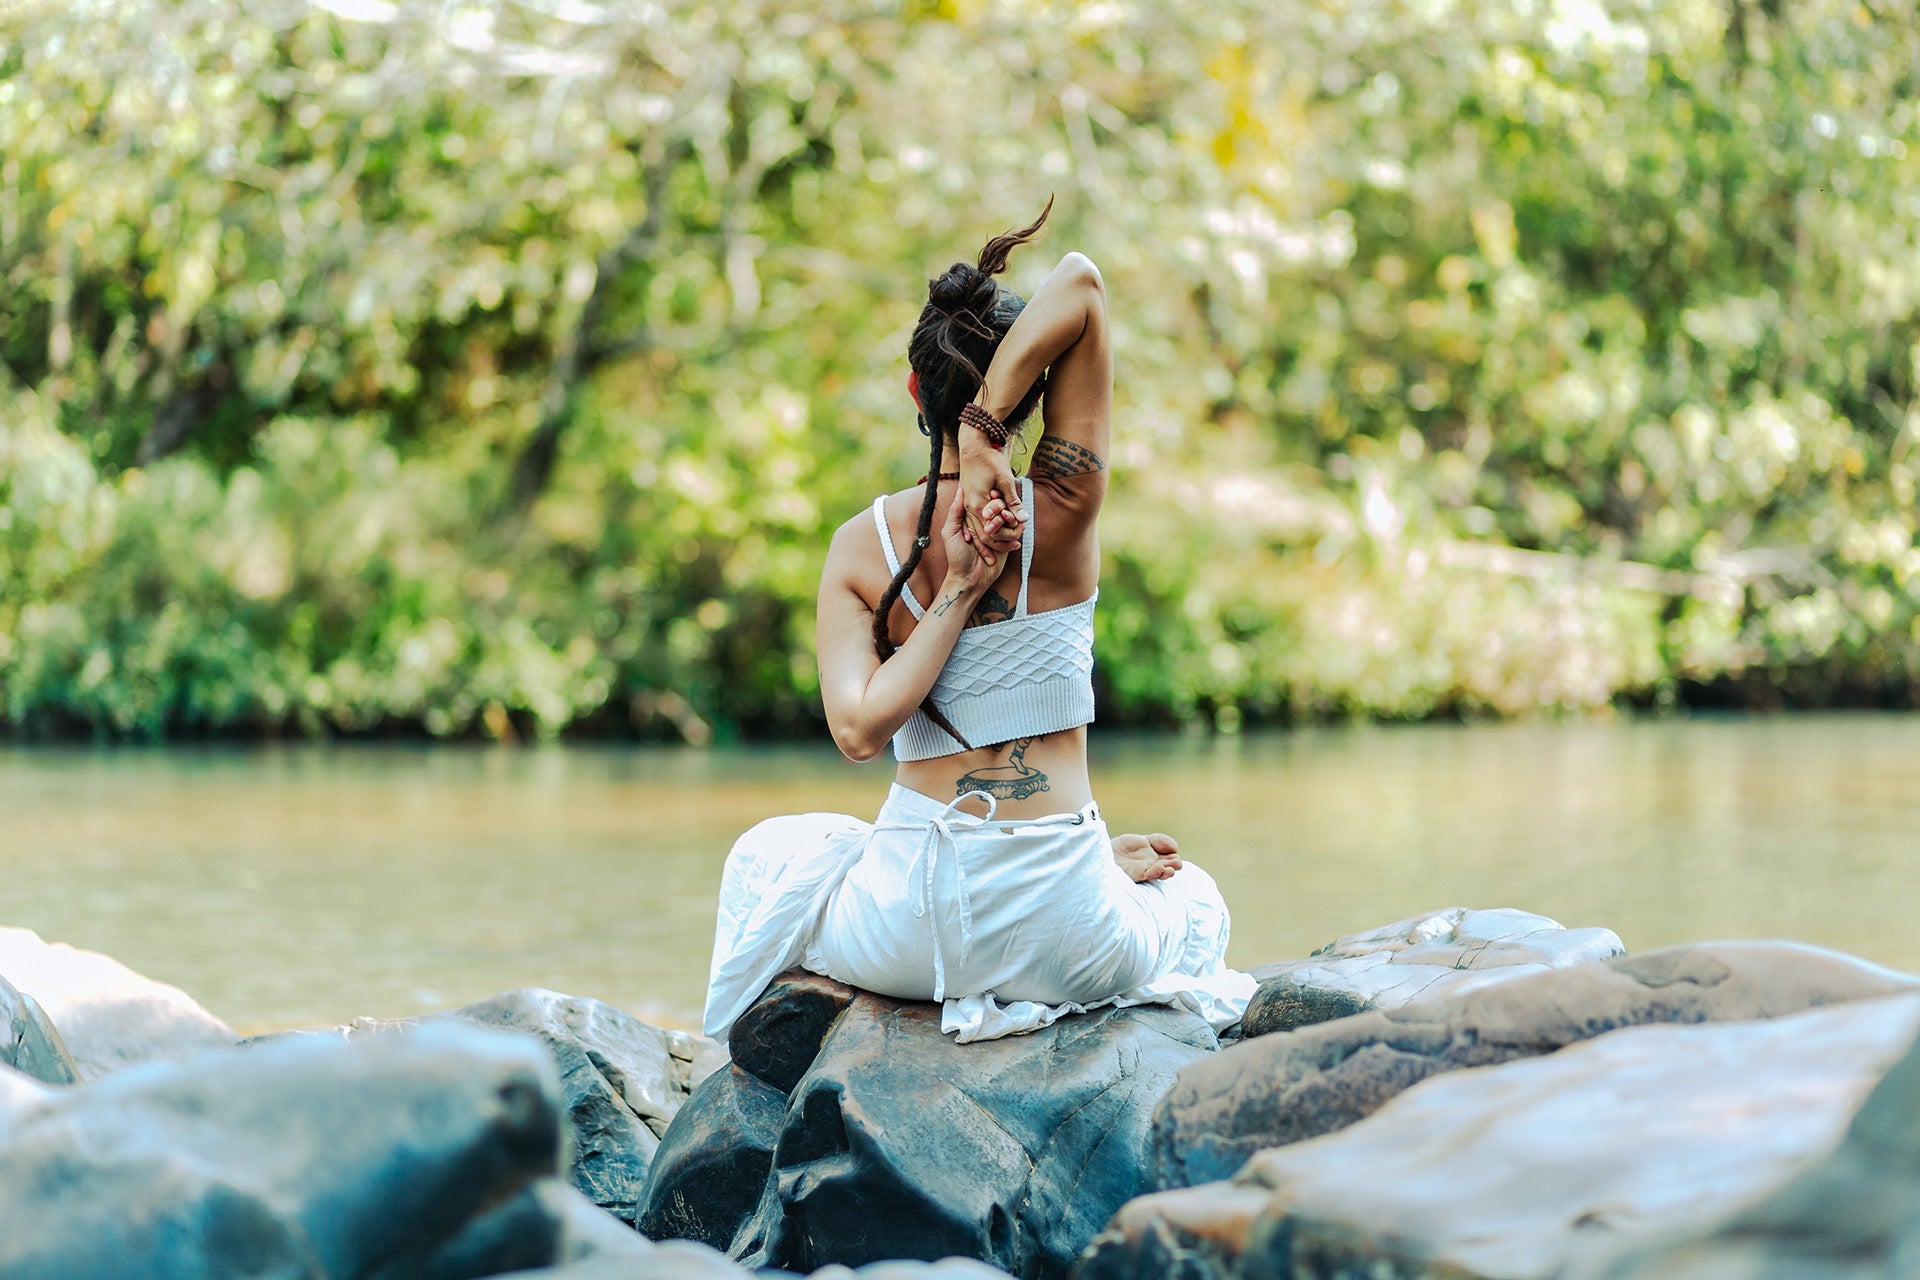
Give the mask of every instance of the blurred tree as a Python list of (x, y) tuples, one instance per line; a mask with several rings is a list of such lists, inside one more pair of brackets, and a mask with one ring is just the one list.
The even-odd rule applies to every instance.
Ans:
[[(1594, 709), (1622, 696), (1914, 702), (1920, 667), (1913, 514), (1920, 286), (1920, 14), (1913, 3), (1571, 0), (1521, 7), (1462, 0), (1347, 0), (1306, 5), (863, 3), (830, 16), (792, 0), (626, 7), (575, 0), (238, 0), (218, 5), (27, 1), (0, 17), (0, 718), (27, 731), (330, 732), (415, 724), (437, 735), (628, 731), (694, 736), (800, 727), (814, 715), (810, 598), (827, 533), (871, 493), (919, 473), (899, 379), (922, 278), (1061, 193), (1051, 248), (1082, 247), (1102, 263), (1117, 310), (1121, 408), (1101, 640), (1104, 717), (1162, 719)], [(1050, 264), (1032, 252), (1014, 270), (1030, 283)]]

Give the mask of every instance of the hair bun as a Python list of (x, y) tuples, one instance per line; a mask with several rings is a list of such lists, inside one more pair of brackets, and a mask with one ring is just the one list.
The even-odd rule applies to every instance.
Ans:
[(972, 264), (957, 261), (941, 276), (929, 283), (929, 300), (937, 307), (950, 313), (965, 310), (975, 310), (991, 302), (996, 289), (991, 278)]

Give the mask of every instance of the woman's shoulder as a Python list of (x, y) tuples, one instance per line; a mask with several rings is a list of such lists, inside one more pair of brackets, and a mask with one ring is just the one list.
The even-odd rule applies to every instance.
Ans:
[(898, 492), (879, 495), (841, 522), (831, 535), (829, 555), (839, 548), (867, 547), (878, 553), (877, 528), (874, 511), (875, 501), (879, 502), (885, 519), (890, 526), (903, 519), (911, 521), (913, 512), (909, 509), (915, 490), (903, 490)]
[[(822, 589), (838, 584), (850, 587), (864, 599), (875, 599), (890, 575), (886, 567), (871, 502), (862, 509), (846, 518), (831, 535), (822, 574)], [(895, 509), (910, 496), (909, 490), (881, 496), (882, 509), (889, 526), (897, 522)]]
[(834, 531), (829, 541), (827, 560), (827, 568), (831, 571), (838, 562), (854, 558), (863, 558), (863, 553), (869, 551), (878, 554), (876, 527), (872, 512), (869, 508), (845, 519)]

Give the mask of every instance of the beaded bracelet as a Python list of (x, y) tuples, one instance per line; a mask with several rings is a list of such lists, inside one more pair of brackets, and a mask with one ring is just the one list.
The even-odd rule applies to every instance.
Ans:
[(977, 403), (969, 403), (960, 411), (959, 420), (962, 425), (970, 425), (978, 429), (995, 449), (1004, 449), (1013, 433), (1012, 429)]

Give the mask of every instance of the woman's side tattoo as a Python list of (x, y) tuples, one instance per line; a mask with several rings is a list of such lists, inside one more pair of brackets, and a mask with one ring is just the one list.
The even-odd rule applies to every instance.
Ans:
[(1046, 773), (1026, 766), (1025, 755), (1033, 739), (1025, 738), (1014, 743), (1008, 764), (975, 769), (961, 776), (956, 782), (956, 796), (979, 790), (1000, 799), (1019, 800), (1050, 789)]

